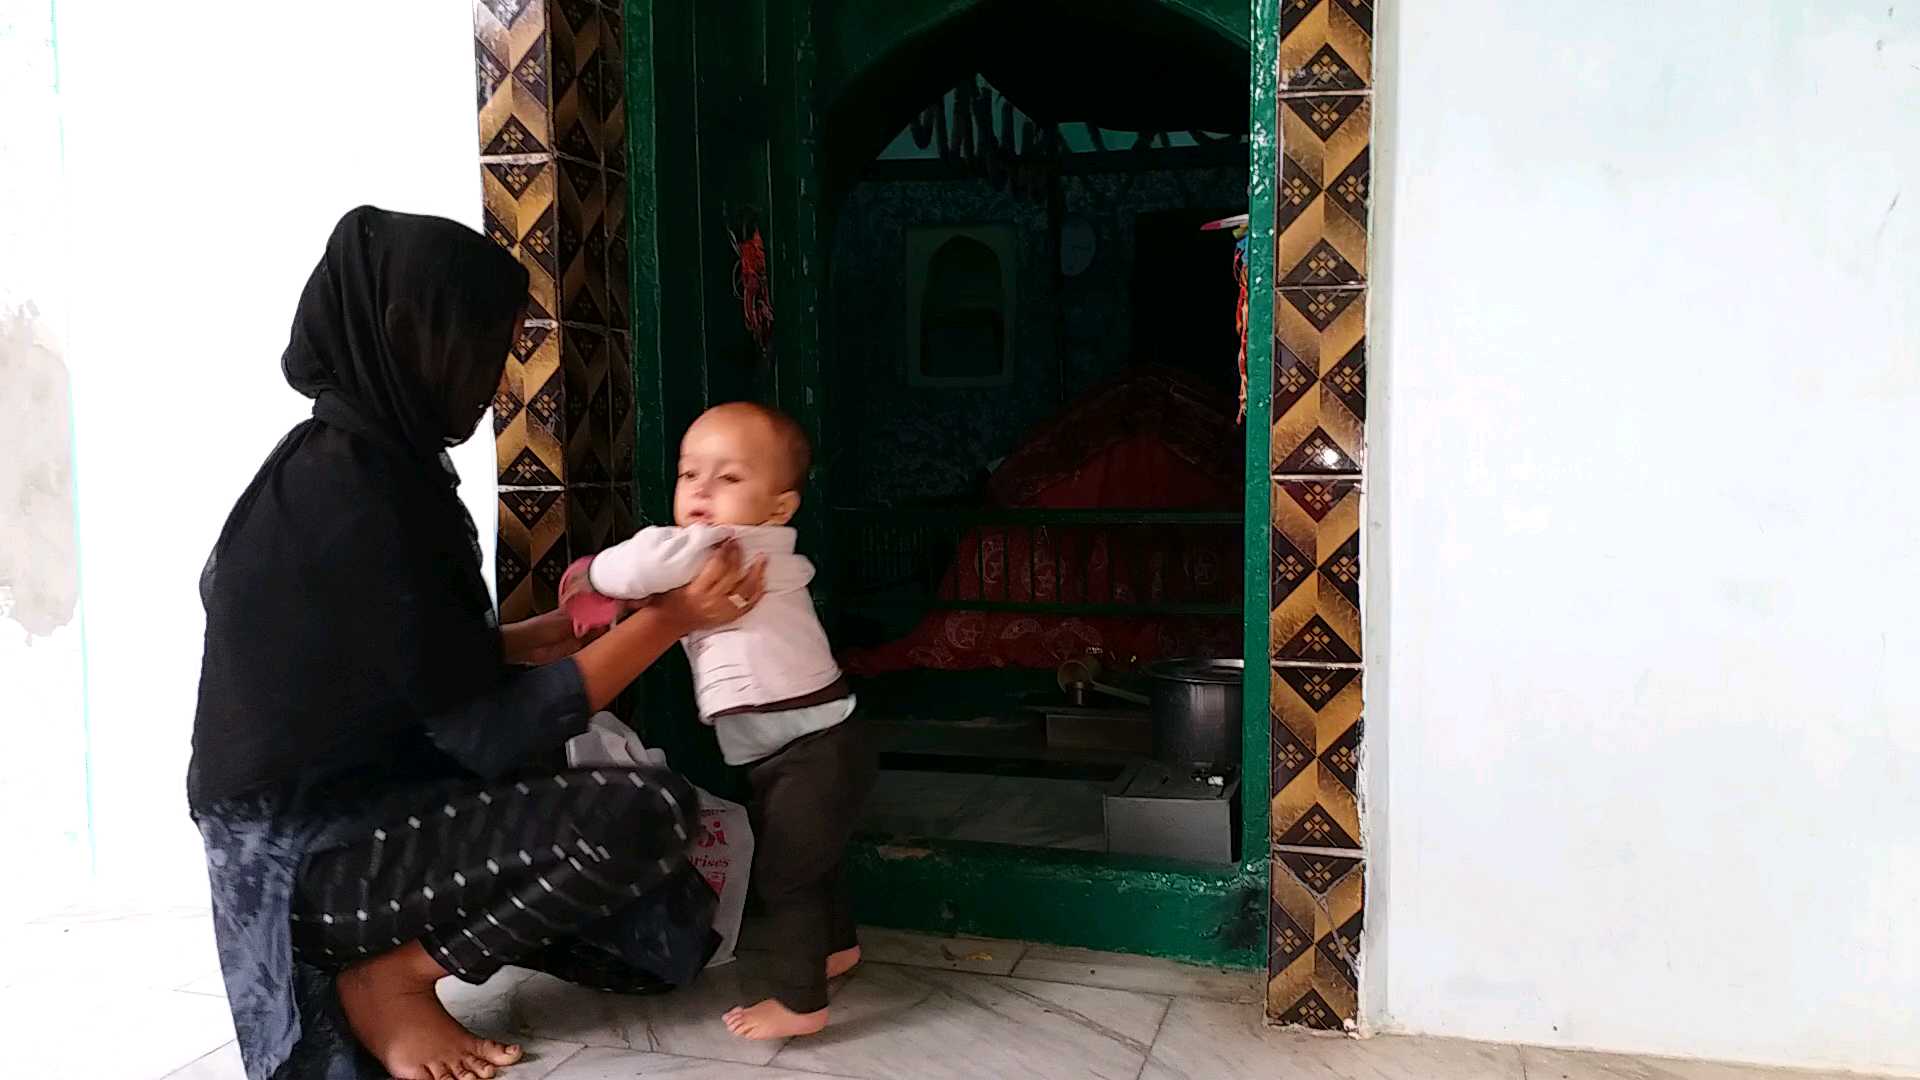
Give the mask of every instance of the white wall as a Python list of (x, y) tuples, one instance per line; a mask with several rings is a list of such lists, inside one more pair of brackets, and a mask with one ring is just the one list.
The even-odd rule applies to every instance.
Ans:
[[(57, 24), (68, 205), (64, 271), (74, 403), (94, 814), (100, 885), (150, 902), (204, 895), (204, 869), (182, 795), (203, 629), (196, 578), (229, 507), (277, 439), (305, 415), (306, 404), (284, 384), (278, 366), (295, 302), (337, 216), (361, 202), (479, 222), (471, 14), (466, 5), (343, 0), (320, 13), (293, 6), (221, 0), (192, 7), (126, 3), (60, 3)], [(490, 538), (492, 515), (490, 430), (461, 455), (467, 495)]]
[(0, 204), (10, 209), (0, 216), (0, 720), (6, 720), (6, 752), (0, 755), (0, 822), (32, 822), (31, 829), (13, 829), (7, 844), (22, 867), (34, 866), (38, 888), (0, 890), (0, 920), (72, 901), (88, 874), (82, 618), (79, 610), (68, 374), (64, 359), (65, 285), (49, 268), (58, 261), (65, 217), (60, 176), (60, 139), (51, 8), (46, 5), (0, 5), (0, 101), (7, 102), (7, 121), (0, 129)]
[(1897, 0), (1698, 0), (1674, 4), (1434, 0), (1383, 5), (1374, 342), (1369, 714), (1372, 869), (1367, 1005), (1375, 1025), (1393, 1030), (1751, 1060), (1920, 1069), (1920, 405), (1920, 7)]

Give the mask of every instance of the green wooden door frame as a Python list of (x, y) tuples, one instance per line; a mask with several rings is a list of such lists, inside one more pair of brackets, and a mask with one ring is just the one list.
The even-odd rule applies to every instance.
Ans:
[[(1137, 952), (1253, 969), (1264, 964), (1268, 899), (1270, 440), (1277, 101), (1278, 0), (1157, 0), (1160, 4), (1241, 45), (1250, 53), (1249, 401), (1246, 427), (1244, 632), (1245, 666), (1240, 863), (1218, 867), (953, 841), (857, 841), (850, 864), (863, 922)], [(697, 251), (702, 210), (695, 147), (699, 137), (688, 2), (625, 0), (632, 347), (636, 402), (636, 503), (649, 521), (668, 516), (676, 435), (703, 402), (701, 384), (706, 348), (698, 318), (700, 266), (675, 265), (672, 253)], [(825, 186), (820, 122), (829, 105), (892, 52), (981, 6), (979, 0), (764, 0), (769, 200), (768, 231), (776, 308), (775, 365), (769, 397), (802, 421), (818, 445), (832, 445), (822, 366), (829, 318), (821, 285), (832, 237), (822, 215)], [(678, 729), (692, 722), (683, 672), (667, 662), (648, 678), (640, 705), (646, 716)], [(739, 792), (738, 776), (693, 759), (683, 767), (696, 781), (718, 792)], [(806, 493), (817, 508), (826, 478), (816, 472)], [(802, 517), (811, 551), (826, 539)]]

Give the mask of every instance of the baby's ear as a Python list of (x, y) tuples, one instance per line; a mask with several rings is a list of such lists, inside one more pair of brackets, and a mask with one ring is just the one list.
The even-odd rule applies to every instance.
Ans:
[(801, 498), (799, 492), (790, 490), (775, 497), (774, 513), (770, 519), (770, 523), (778, 525), (785, 525), (789, 524), (799, 509)]

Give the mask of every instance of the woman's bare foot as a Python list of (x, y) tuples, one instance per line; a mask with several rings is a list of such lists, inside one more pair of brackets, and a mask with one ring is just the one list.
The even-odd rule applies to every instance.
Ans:
[(356, 1038), (396, 1080), (488, 1080), (521, 1059), (522, 1048), (478, 1037), (465, 1029), (449, 1015), (435, 994), (434, 985), (446, 974), (417, 941), (347, 968), (337, 977), (336, 986), (348, 1024)]
[(828, 1022), (828, 1010), (824, 1008), (807, 1014), (796, 1014), (776, 1000), (770, 998), (752, 1006), (731, 1008), (723, 1017), (726, 1026), (734, 1035), (753, 1040), (767, 1040), (815, 1034), (824, 1029)]
[(829, 979), (836, 978), (845, 974), (861, 962), (861, 951), (858, 945), (830, 954), (826, 962), (826, 974)]

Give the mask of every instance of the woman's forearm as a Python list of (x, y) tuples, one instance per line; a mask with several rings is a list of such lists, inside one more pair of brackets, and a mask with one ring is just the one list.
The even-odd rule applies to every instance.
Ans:
[(508, 664), (526, 664), (540, 662), (542, 654), (572, 640), (572, 626), (564, 613), (557, 610), (516, 622), (502, 625), (500, 629), (503, 657)]
[(633, 613), (603, 636), (582, 648), (573, 658), (579, 669), (590, 711), (602, 710), (688, 631), (687, 620), (669, 605), (650, 605)]

